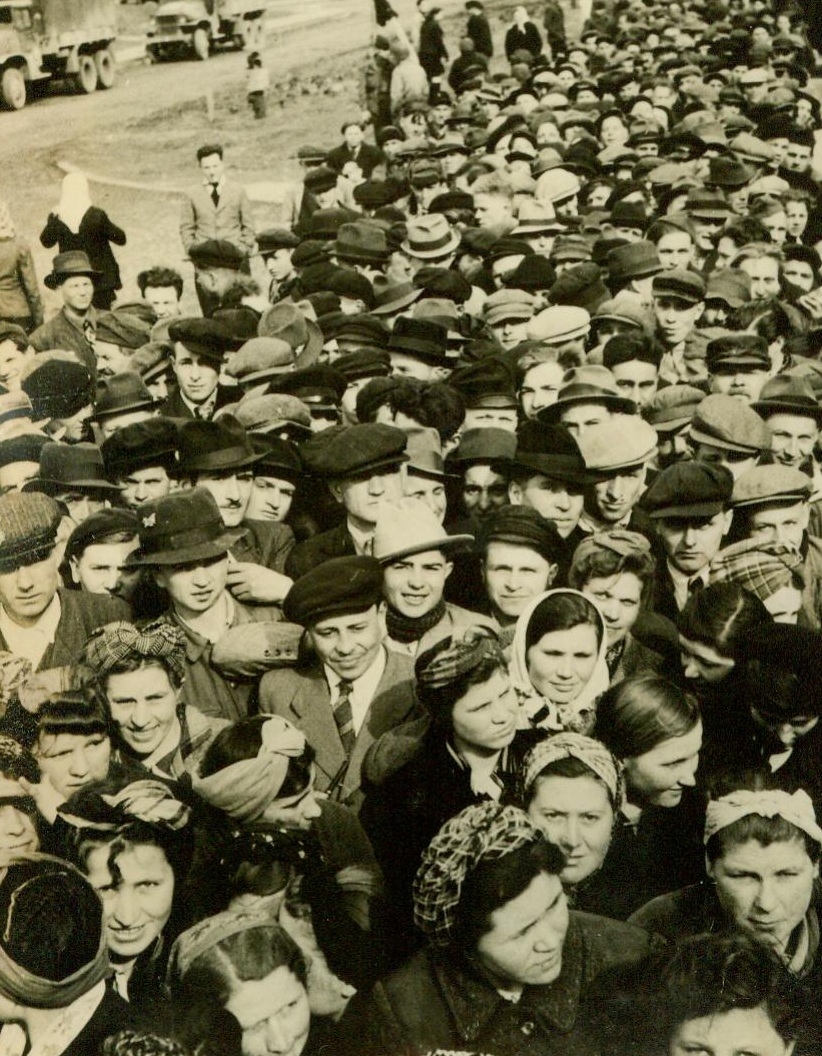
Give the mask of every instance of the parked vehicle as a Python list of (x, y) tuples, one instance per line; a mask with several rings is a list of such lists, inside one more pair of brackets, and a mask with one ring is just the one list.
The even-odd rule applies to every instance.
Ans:
[(148, 35), (146, 49), (154, 61), (163, 61), (180, 58), (194, 57), (200, 60), (207, 59), (212, 50), (220, 46), (231, 45), (240, 49), (256, 50), (262, 44), (265, 0), (161, 0)]

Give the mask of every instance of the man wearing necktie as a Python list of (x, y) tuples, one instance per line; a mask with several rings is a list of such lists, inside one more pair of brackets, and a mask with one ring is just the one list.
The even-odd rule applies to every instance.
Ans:
[(339, 557), (322, 563), (295, 582), (282, 604), (286, 620), (303, 625), (314, 655), (307, 667), (271, 671), (260, 680), (259, 713), (277, 714), (298, 726), (316, 751), (316, 787), (356, 810), (364, 797), (361, 790), (361, 767), (367, 750), (381, 734), (421, 714), (414, 693), (412, 657), (387, 650), (383, 644), (382, 567), (372, 556)]

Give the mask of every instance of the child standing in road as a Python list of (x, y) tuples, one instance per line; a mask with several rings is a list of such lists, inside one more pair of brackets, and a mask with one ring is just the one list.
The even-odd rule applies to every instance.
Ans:
[(266, 115), (266, 96), (270, 81), (268, 71), (263, 68), (260, 54), (256, 51), (249, 54), (247, 62), (248, 70), (247, 97), (256, 119), (263, 119)]

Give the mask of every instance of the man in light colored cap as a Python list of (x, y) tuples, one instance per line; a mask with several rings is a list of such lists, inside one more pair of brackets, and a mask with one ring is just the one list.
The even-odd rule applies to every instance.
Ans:
[(614, 526), (648, 532), (649, 526), (647, 518), (634, 509), (644, 490), (648, 465), (656, 453), (657, 435), (653, 427), (638, 416), (624, 416), (610, 419), (585, 431), (579, 438), (579, 447), (591, 481), (585, 488), (583, 513), (580, 519), (580, 528), (588, 533)]
[(808, 534), (812, 480), (800, 470), (778, 464), (755, 467), (739, 478), (734, 485), (731, 502), (734, 513), (734, 530), (735, 540), (749, 539), (761, 542), (780, 542), (791, 546), (804, 556), (801, 572), (804, 582), (800, 622), (818, 631), (822, 628), (822, 599), (819, 595), (819, 583), (822, 578), (822, 540)]
[(470, 534), (448, 535), (433, 512), (415, 504), (414, 499), (404, 499), (397, 505), (383, 505), (377, 519), (374, 536), (374, 555), (383, 567), (383, 594), (386, 604), (385, 616), (387, 632), (386, 647), (414, 657), (444, 638), (462, 638), (469, 627), (480, 625), (492, 627), (492, 621), (480, 614), (444, 601), (445, 583), (454, 566), (451, 556), (455, 548), (464, 547), (474, 541)]
[(576, 354), (585, 355), (585, 343), (589, 333), (591, 324), (591, 316), (585, 308), (571, 305), (552, 305), (537, 314), (529, 323), (526, 330), (528, 340), (536, 341), (545, 346), (556, 350), (557, 355)]
[(819, 470), (814, 454), (822, 425), (822, 410), (808, 381), (802, 377), (785, 374), (778, 374), (765, 383), (756, 402), (751, 406), (770, 428), (770, 447), (774, 461), (782, 465), (803, 470), (816, 480), (820, 477)]
[(695, 410), (690, 429), (690, 441), (696, 458), (702, 461), (721, 464), (730, 471), (735, 480), (757, 465), (770, 447), (770, 430), (752, 408), (734, 397), (722, 394), (713, 394), (706, 397)]
[(259, 713), (280, 715), (301, 729), (315, 750), (316, 789), (357, 810), (362, 803), (361, 768), (366, 751), (381, 734), (420, 715), (414, 696), (412, 657), (385, 648), (382, 614), (382, 570), (378, 561), (369, 556), (348, 555), (319, 563), (295, 582), (284, 603), (284, 614), (289, 621), (304, 626), (315, 655), (311, 665), (295, 670), (281, 670), (265, 673), (259, 685)]
[(535, 300), (533, 295), (525, 291), (513, 289), (504, 289), (497, 291), (489, 296), (484, 305), (483, 316), (486, 322), (503, 348), (508, 349), (513, 348), (528, 336), (528, 322), (534, 316)]
[(412, 498), (424, 504), (434, 515), (441, 524), (445, 520), (447, 506), (446, 483), (458, 481), (459, 476), (445, 472), (440, 435), (435, 428), (421, 426), (407, 432), (406, 452), (409, 458), (403, 483), (403, 495), (407, 498)]

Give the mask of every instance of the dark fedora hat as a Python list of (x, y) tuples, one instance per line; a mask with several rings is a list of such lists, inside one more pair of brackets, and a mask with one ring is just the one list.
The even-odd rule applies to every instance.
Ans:
[(584, 459), (575, 439), (564, 427), (557, 425), (547, 425), (534, 421), (525, 421), (519, 429), (515, 454), (501, 464), (511, 470), (519, 469), (580, 486), (592, 479), (586, 468)]
[(784, 374), (778, 374), (770, 379), (760, 392), (759, 400), (752, 404), (753, 409), (762, 417), (766, 419), (775, 414), (785, 414), (811, 418), (817, 423), (817, 427), (822, 427), (822, 408), (816, 398), (808, 380), (803, 377)]
[(296, 483), (299, 479), (303, 471), (302, 462), (296, 445), (286, 440), (277, 438), (257, 435), (252, 438), (254, 447), (261, 457), (256, 467), (255, 473), (263, 477), (268, 476)]
[(199, 560), (210, 560), (227, 553), (243, 530), (226, 529), (214, 498), (204, 487), (173, 492), (164, 497), (141, 504), (137, 511), (141, 547), (129, 557), (127, 564), (131, 566), (139, 565), (156, 566), (182, 564)]
[(447, 344), (447, 328), (429, 320), (400, 317), (396, 322), (388, 344), (388, 350), (403, 353), (429, 362), (442, 363), (445, 359)]
[(50, 289), (55, 290), (67, 279), (76, 276), (83, 276), (95, 280), (102, 274), (92, 267), (86, 252), (75, 250), (57, 254), (54, 259), (51, 273), (45, 277), (44, 284)]
[(98, 421), (105, 418), (142, 409), (151, 410), (154, 406), (154, 399), (139, 374), (131, 372), (123, 372), (99, 382), (95, 399), (95, 410), (92, 420)]
[(22, 490), (26, 492), (39, 492), (52, 496), (69, 491), (115, 493), (119, 489), (108, 480), (105, 474), (102, 452), (95, 444), (83, 442), (72, 444), (49, 442), (44, 445), (40, 454), (40, 465), (38, 477), (25, 483)]
[(223, 414), (217, 420), (209, 421), (197, 419), (186, 420), (180, 427), (178, 434), (178, 474), (183, 477), (191, 476), (201, 472), (220, 472), (248, 468), (259, 462), (263, 456), (255, 448), (247, 431), (233, 415)]

